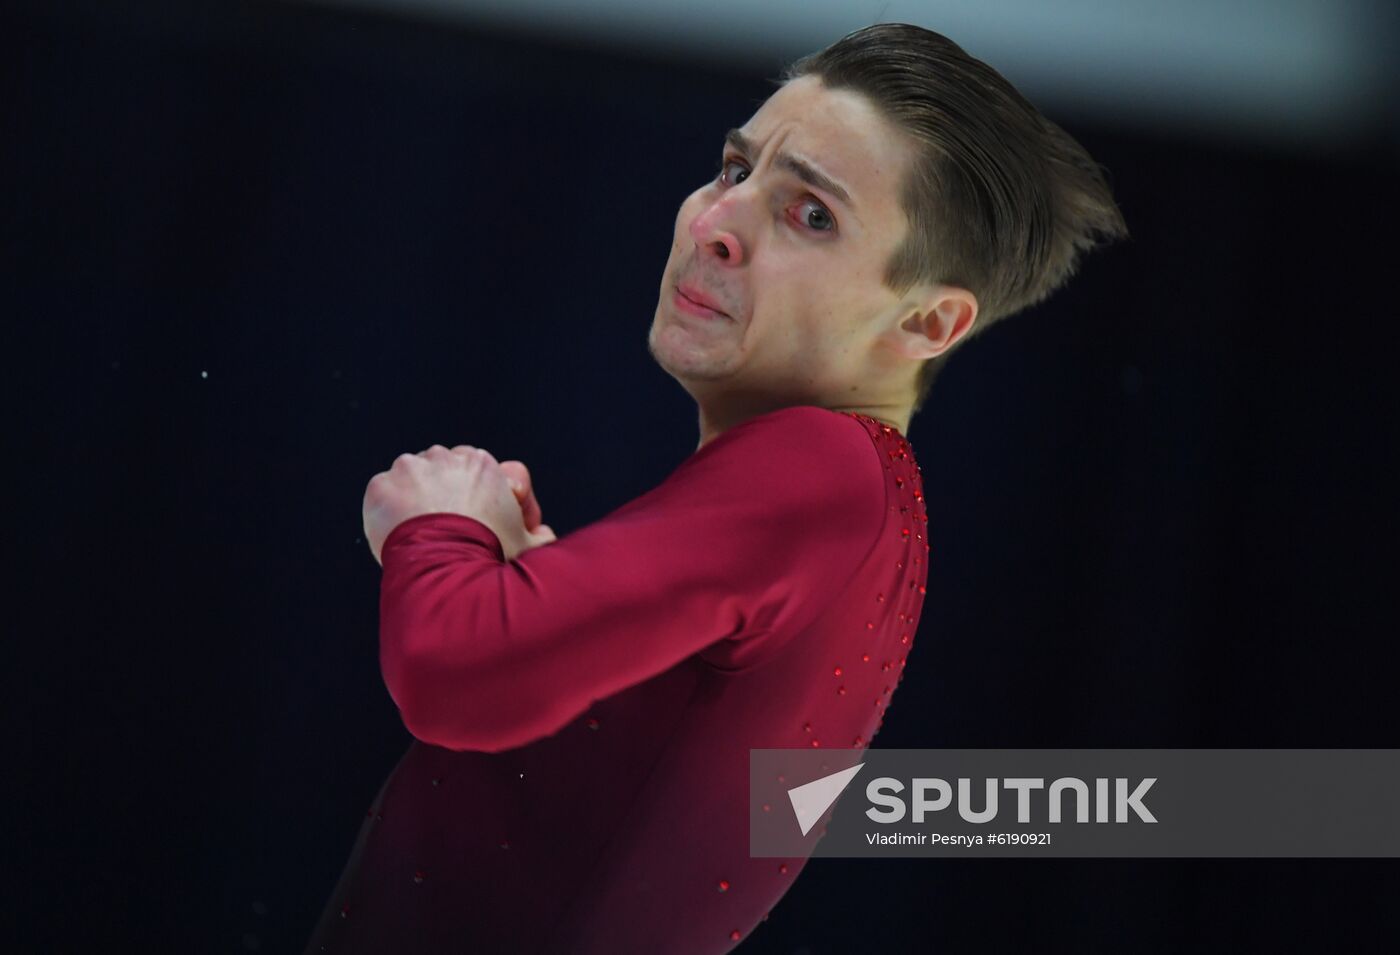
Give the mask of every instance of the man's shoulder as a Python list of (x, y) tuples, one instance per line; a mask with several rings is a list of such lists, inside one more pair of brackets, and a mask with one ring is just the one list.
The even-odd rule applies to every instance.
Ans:
[(741, 462), (756, 483), (772, 478), (800, 494), (803, 488), (821, 496), (852, 494), (878, 496), (884, 483), (884, 470), (873, 437), (857, 416), (813, 405), (794, 405), (758, 415), (730, 429), (711, 444), (716, 458), (727, 458), (731, 464)]

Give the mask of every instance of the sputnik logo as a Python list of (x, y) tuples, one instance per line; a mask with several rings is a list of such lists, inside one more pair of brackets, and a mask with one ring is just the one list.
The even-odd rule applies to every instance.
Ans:
[(833, 773), (787, 791), (802, 834), (807, 835), (816, 822), (833, 803), (863, 766), (863, 762), (844, 770)]

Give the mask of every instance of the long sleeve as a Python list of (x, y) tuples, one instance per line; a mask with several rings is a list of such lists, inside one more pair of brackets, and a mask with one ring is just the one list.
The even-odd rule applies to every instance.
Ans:
[(498, 538), (480, 521), (457, 514), (423, 514), (396, 525), (381, 549), (380, 661), (386, 686), (415, 738), (449, 749), (495, 752), (520, 746), (558, 731), (594, 702), (663, 672), (695, 653), (710, 653), (718, 666), (747, 667), (818, 619), (874, 547), (887, 510), (882, 462), (863, 426), (846, 415), (805, 404), (768, 413), (731, 428), (687, 458), (662, 484), (591, 524), (506, 562)]

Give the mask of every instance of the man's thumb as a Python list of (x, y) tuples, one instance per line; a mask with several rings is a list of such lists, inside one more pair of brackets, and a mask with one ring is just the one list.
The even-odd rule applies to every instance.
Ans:
[(536, 528), (533, 533), (535, 537), (541, 539), (543, 543), (548, 543), (556, 541), (557, 537), (549, 525), (541, 523)]

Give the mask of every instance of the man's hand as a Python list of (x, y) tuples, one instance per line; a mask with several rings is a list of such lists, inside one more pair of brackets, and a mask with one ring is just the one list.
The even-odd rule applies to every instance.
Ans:
[(389, 471), (376, 474), (367, 485), (363, 505), (364, 532), (373, 557), (381, 563), (382, 544), (395, 526), (414, 516), (431, 513), (457, 513), (481, 521), (499, 537), (507, 561), (530, 549), (556, 540), (549, 526), (539, 523), (541, 515), (526, 467), (519, 461), (500, 463), (486, 450), (463, 445), (450, 450), (438, 444), (417, 455), (405, 453), (396, 458)]
[(529, 471), (523, 463), (517, 460), (500, 461), (500, 468), (506, 475), (520, 505), (525, 529), (535, 533), (542, 526), (548, 531), (548, 527), (541, 524), (542, 518), (541, 508), (535, 496)]

